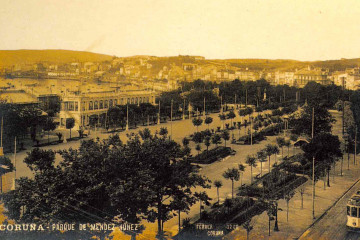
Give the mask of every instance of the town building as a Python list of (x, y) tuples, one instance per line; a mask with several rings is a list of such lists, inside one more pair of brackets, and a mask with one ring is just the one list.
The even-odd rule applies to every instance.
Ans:
[(326, 70), (318, 68), (312, 68), (309, 66), (310, 67), (306, 68), (296, 71), (294, 75), (294, 86), (299, 87), (303, 87), (308, 83), (312, 81), (316, 82), (320, 84), (325, 85), (331, 84), (332, 80), (331, 82), (329, 71), (330, 70)]
[(100, 116), (106, 114), (109, 108), (116, 105), (137, 104), (144, 103), (148, 103), (155, 104), (155, 100), (156, 96), (155, 92), (149, 91), (140, 90), (136, 91), (128, 91), (108, 90), (110, 91), (94, 92), (76, 92), (68, 93), (62, 97), (60, 113), (59, 112), (60, 123), (60, 127), (66, 127), (66, 118), (72, 118), (75, 120), (75, 124), (74, 128), (78, 129), (89, 125), (89, 120), (91, 116), (96, 115), (99, 120)]

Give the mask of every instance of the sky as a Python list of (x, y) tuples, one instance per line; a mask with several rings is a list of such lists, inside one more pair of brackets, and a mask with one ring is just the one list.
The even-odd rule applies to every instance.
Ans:
[(315, 60), (323, 60), (360, 57), (360, 0), (334, 0), (216, 0), (25, 0), (0, 0), (0, 50), (31, 49), (60, 49), (88, 51), (113, 55), (120, 57), (139, 55), (168, 56), (187, 55), (199, 55), (211, 59), (244, 58)]

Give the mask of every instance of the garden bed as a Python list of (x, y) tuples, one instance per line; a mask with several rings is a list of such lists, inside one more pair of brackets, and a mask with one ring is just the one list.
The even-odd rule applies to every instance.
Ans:
[(216, 161), (226, 157), (236, 152), (229, 147), (225, 147), (219, 146), (221, 147), (217, 147), (208, 151), (205, 151), (198, 155), (194, 157), (191, 157), (190, 160), (191, 162), (201, 164), (210, 164)]

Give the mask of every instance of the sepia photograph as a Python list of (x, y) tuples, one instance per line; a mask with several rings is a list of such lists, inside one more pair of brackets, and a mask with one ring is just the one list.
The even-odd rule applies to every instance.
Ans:
[(25, 0), (0, 0), (0, 240), (191, 240), (353, 240), (360, 239), (360, 145), (360, 2), (356, 0), (221, 0)]

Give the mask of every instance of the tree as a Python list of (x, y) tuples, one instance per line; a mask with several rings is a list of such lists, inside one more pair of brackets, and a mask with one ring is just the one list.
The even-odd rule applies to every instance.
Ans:
[(192, 139), (194, 142), (198, 144), (203, 142), (203, 134), (201, 132), (197, 132), (193, 135)]
[(139, 132), (140, 138), (141, 136), (142, 140), (147, 140), (151, 138), (152, 137), (151, 132), (148, 128), (143, 129), (145, 130), (140, 130)]
[(211, 197), (210, 199), (205, 191), (202, 192), (196, 193), (195, 194), (195, 195), (197, 198), (199, 202), (199, 208), (200, 212), (199, 212), (200, 214), (199, 215), (201, 220), (202, 214), (202, 210), (205, 208), (202, 205), (202, 203), (205, 203), (205, 205), (209, 206), (210, 204), (209, 200), (211, 200)]
[(198, 127), (202, 124), (203, 120), (199, 118), (194, 118), (192, 121), (193, 125), (196, 126), (197, 130), (198, 133)]
[(230, 137), (229, 132), (225, 130), (225, 131), (222, 132), (222, 137), (224, 140), (225, 146), (226, 148), (226, 141), (230, 139)]
[[(309, 144), (302, 145), (302, 150), (304, 151), (304, 155), (308, 161), (312, 162), (314, 156), (315, 160), (316, 166), (323, 165), (321, 166), (325, 167), (328, 175), (328, 185), (330, 188), (330, 171), (332, 163), (342, 156), (342, 153), (340, 147), (340, 142), (338, 136), (335, 136), (328, 133), (320, 133), (311, 140)], [(316, 178), (320, 177), (321, 173), (317, 171), (315, 171)]]
[(312, 119), (313, 107), (314, 109), (314, 136), (318, 134), (323, 132), (330, 133), (332, 128), (332, 123), (335, 121), (331, 115), (326, 108), (320, 105), (315, 105), (311, 106), (306, 106), (301, 113), (300, 116), (295, 114), (294, 116), (290, 117), (289, 121), (289, 125), (292, 126), (292, 133), (299, 135), (303, 133), (308, 136), (312, 136)]
[(44, 125), (43, 128), (44, 131), (47, 131), (48, 139), (48, 143), (50, 143), (49, 136), (49, 132), (54, 130), (56, 129), (56, 125), (52, 118), (51, 117), (47, 117)]
[(2, 176), (3, 175), (8, 172), (12, 172), (15, 169), (11, 161), (8, 157), (0, 156), (0, 192), (3, 193), (3, 189)]
[(241, 121), (237, 122), (237, 127), (239, 131), (239, 139), (240, 137), (241, 123)]
[(287, 221), (288, 223), (289, 209), (289, 202), (294, 195), (295, 193), (292, 191), (288, 191), (284, 196), (285, 201), (286, 199), (287, 207)]
[[(151, 222), (157, 221), (159, 236), (162, 236), (163, 223), (168, 220), (172, 212), (185, 209), (198, 201), (198, 197), (193, 190), (197, 187), (210, 188), (209, 180), (198, 174), (198, 170), (186, 158), (179, 144), (167, 138), (159, 137), (155, 135), (141, 142), (138, 135), (131, 136), (126, 144), (122, 143), (117, 135), (102, 141), (89, 140), (81, 142), (80, 148), (76, 150), (72, 149), (60, 151), (62, 159), (58, 167), (55, 163), (55, 152), (34, 149), (24, 161), (34, 173), (34, 179), (23, 178), (18, 181), (18, 188), (7, 194), (5, 202), (11, 218), (20, 222), (89, 222), (110, 221), (116, 216), (130, 223), (136, 223), (145, 218)], [(20, 209), (25, 205), (25, 213), (20, 216)], [(182, 207), (175, 203), (178, 199), (183, 203)]]
[(282, 159), (283, 157), (283, 148), (285, 145), (285, 138), (283, 137), (278, 137), (277, 136), (276, 141), (278, 145), (280, 149), (281, 147), (282, 155)]
[(247, 234), (247, 240), (249, 240), (249, 235), (250, 233), (253, 229), (253, 225), (251, 223), (251, 219), (246, 220), (248, 221), (244, 221), (246, 222), (242, 224), (244, 225), (242, 225), (245, 230), (246, 230)]
[(219, 143), (220, 145), (221, 143), (221, 139), (220, 135), (216, 134), (214, 134), (212, 138), (212, 143), (216, 145), (217, 148)]
[(226, 121), (226, 115), (224, 114), (219, 114), (219, 117), (222, 122), (223, 127), (223, 131), (225, 129), (224, 124), (225, 119)]
[(219, 197), (219, 190), (223, 185), (221, 180), (215, 180), (214, 183), (215, 188), (216, 186), (217, 192), (218, 203), (219, 205), (219, 200), (220, 202)]
[(271, 164), (270, 159), (272, 154), (273, 156), (274, 149), (274, 145), (270, 144), (267, 144), (264, 150), (265, 150), (267, 157), (268, 155), (269, 165), (269, 174), (271, 170)]
[(231, 127), (233, 125), (232, 122), (232, 121), (236, 116), (234, 112), (235, 111), (231, 111), (227, 114), (227, 118), (231, 120), (231, 125), (230, 123)]
[(66, 121), (66, 129), (69, 129), (70, 131), (70, 140), (71, 138), (71, 129), (73, 128), (75, 124), (75, 120), (72, 118), (67, 118)]
[(168, 133), (168, 132), (167, 128), (161, 127), (159, 133), (159, 135), (163, 136), (164, 139)]
[(58, 141), (61, 142), (61, 139), (63, 135), (61, 132), (60, 132), (56, 133), (56, 134), (58, 138)]
[(211, 144), (211, 137), (210, 136), (206, 136), (204, 140), (204, 143), (207, 149), (206, 149), (208, 153), (208, 149)]
[(285, 140), (285, 142), (284, 147), (285, 145), (288, 149), (287, 153), (287, 157), (289, 157), (289, 153), (291, 144), (291, 141), (289, 140)]
[(263, 162), (266, 162), (267, 161), (266, 157), (267, 159), (267, 154), (265, 150), (265, 149), (258, 151), (257, 154), (257, 158), (260, 163), (260, 176), (262, 176), (262, 166)]
[(280, 151), (278, 147), (279, 146), (273, 145), (272, 152), (273, 155), (275, 155), (275, 163), (277, 163), (277, 153), (278, 155)]
[(246, 159), (246, 164), (248, 164), (250, 166), (251, 170), (251, 185), (253, 181), (253, 179), (252, 168), (257, 166), (256, 161), (256, 157), (251, 155), (248, 155)]
[(196, 151), (197, 149), (198, 154), (197, 155), (199, 156), (201, 148), (200, 144), (197, 144), (195, 148)]
[(189, 138), (188, 140), (185, 136), (182, 141), (182, 142), (184, 146), (188, 146), (189, 144)]
[(240, 177), (240, 185), (242, 186), (243, 185), (242, 182), (243, 173), (245, 172), (245, 166), (243, 164), (239, 164), (238, 166)]
[(232, 183), (232, 198), (233, 200), (234, 190), (234, 181), (238, 181), (239, 179), (239, 170), (236, 168), (229, 168), (223, 173), (223, 177), (226, 179), (230, 179)]
[(209, 125), (213, 122), (213, 118), (209, 116), (207, 116), (204, 121), (205, 123), (206, 124), (207, 124), (209, 130)]
[(298, 192), (300, 193), (301, 199), (301, 209), (303, 209), (303, 196), (305, 192), (305, 187), (302, 185)]

